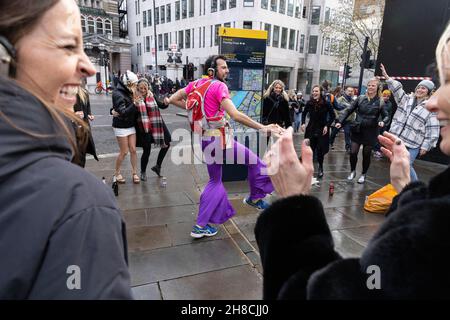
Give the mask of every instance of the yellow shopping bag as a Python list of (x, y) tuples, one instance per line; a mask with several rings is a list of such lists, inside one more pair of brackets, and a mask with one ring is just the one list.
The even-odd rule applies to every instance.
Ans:
[(393, 198), (397, 195), (397, 191), (395, 189), (391, 184), (387, 184), (387, 185), (376, 191), (367, 197), (364, 206), (365, 210), (371, 213), (380, 213), (384, 214), (389, 208), (392, 202)]

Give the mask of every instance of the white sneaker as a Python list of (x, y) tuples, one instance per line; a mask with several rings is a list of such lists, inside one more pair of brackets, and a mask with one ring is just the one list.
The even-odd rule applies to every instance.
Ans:
[(353, 170), (347, 178), (347, 180), (353, 180), (355, 178), (356, 174), (355, 170), (354, 172)]
[(360, 184), (363, 184), (365, 181), (365, 176), (367, 175), (363, 174), (359, 177), (359, 178), (357, 182)]

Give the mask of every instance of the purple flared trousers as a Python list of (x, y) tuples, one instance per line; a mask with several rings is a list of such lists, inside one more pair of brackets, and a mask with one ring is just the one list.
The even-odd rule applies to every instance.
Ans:
[[(213, 137), (209, 140), (204, 137), (202, 141), (202, 150), (204, 154), (210, 179), (202, 194), (201, 193), (197, 224), (202, 227), (209, 223), (218, 224), (224, 223), (234, 215), (235, 211), (228, 199), (227, 193), (222, 181), (222, 164), (228, 152), (228, 160), (229, 158), (231, 149), (223, 150), (222, 157), (216, 157), (215, 152), (210, 150), (222, 150), (219, 148), (213, 148), (221, 141)], [(264, 163), (250, 150), (238, 142), (234, 142), (233, 147), (233, 151), (234, 163), (243, 164), (247, 165), (248, 169), (248, 179), (250, 190), (250, 199), (252, 200), (264, 198), (267, 194), (271, 193), (274, 189), (269, 177), (262, 172), (266, 167)]]

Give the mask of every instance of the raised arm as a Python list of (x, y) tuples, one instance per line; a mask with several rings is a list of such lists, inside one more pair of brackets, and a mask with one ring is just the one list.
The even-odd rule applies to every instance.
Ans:
[(408, 97), (403, 89), (403, 87), (401, 83), (389, 77), (387, 73), (383, 64), (381, 64), (380, 67), (382, 74), (385, 79), (389, 89), (393, 94), (395, 100), (399, 108), (405, 109), (404, 108), (407, 103)]

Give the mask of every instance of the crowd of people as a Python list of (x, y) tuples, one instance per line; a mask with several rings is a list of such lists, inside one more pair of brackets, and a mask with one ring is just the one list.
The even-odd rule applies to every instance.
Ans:
[[(435, 84), (428, 80), (421, 81), (411, 95), (406, 94), (399, 82), (391, 79), (382, 64), (381, 71), (389, 89), (384, 89), (378, 78), (369, 79), (366, 93), (355, 98), (352, 87), (330, 89), (328, 83), (313, 86), (310, 99), (305, 103), (300, 92), (286, 91), (284, 83), (276, 79), (263, 96), (262, 124), (236, 109), (225, 83), (229, 73), (226, 57), (219, 55), (210, 56), (205, 63), (208, 76), (173, 89), (160, 80), (137, 75), (128, 71), (114, 79), (112, 126), (120, 148), (113, 178), (120, 183), (126, 183), (120, 169), (125, 157), (129, 152), (134, 184), (147, 179), (146, 170), (152, 144), (160, 147), (157, 163), (151, 170), (160, 176), (162, 163), (171, 144), (171, 135), (159, 111), (172, 105), (184, 109), (190, 105), (200, 121), (201, 145), (207, 164), (209, 180), (201, 196), (197, 220), (190, 233), (193, 239), (217, 235), (215, 224), (222, 224), (235, 214), (222, 181), (222, 160), (231, 148), (235, 158), (243, 158), (248, 169), (249, 194), (243, 202), (262, 211), (258, 218), (255, 233), (264, 272), (263, 299), (359, 299), (448, 298), (450, 279), (446, 273), (450, 201), (450, 168), (434, 177), (428, 185), (420, 182), (413, 168), (414, 160), (436, 146), (441, 134), (440, 149), (450, 156), (450, 44), (450, 25), (437, 45), (436, 56), (441, 86), (435, 93)], [(95, 68), (84, 52), (79, 8), (74, 0), (17, 0), (0, 6), (0, 160), (0, 182), (13, 187), (0, 189), (1, 210), (0, 215), (1, 255), (0, 299), (132, 299), (125, 224), (112, 192), (84, 168), (86, 152), (96, 155), (89, 122), (93, 120), (88, 93), (80, 87), (83, 79), (95, 74)], [(348, 179), (355, 179), (359, 151), (362, 145), (363, 163), (358, 183), (365, 183), (373, 147), (390, 161), (390, 180), (397, 193), (389, 210), (388, 217), (374, 236), (360, 258), (345, 259), (336, 252), (321, 201), (310, 193), (315, 158), (318, 163), (318, 178), (324, 177), (323, 160), (343, 127), (351, 169)], [(246, 147), (226, 135), (229, 125), (227, 115), (236, 122), (275, 137), (276, 141), (262, 159)], [(367, 267), (377, 265), (383, 272), (380, 291), (367, 288)], [(68, 290), (67, 274), (78, 268), (83, 271), (83, 290)], [(294, 149), (293, 133), (304, 131), (300, 160)], [(280, 198), (271, 205), (263, 199), (274, 190)], [(142, 146), (141, 171), (138, 175), (136, 146)], [(287, 221), (296, 232), (286, 232)], [(390, 98), (394, 99), (396, 109), (387, 103)], [(167, 91), (174, 95), (161, 97)]]

